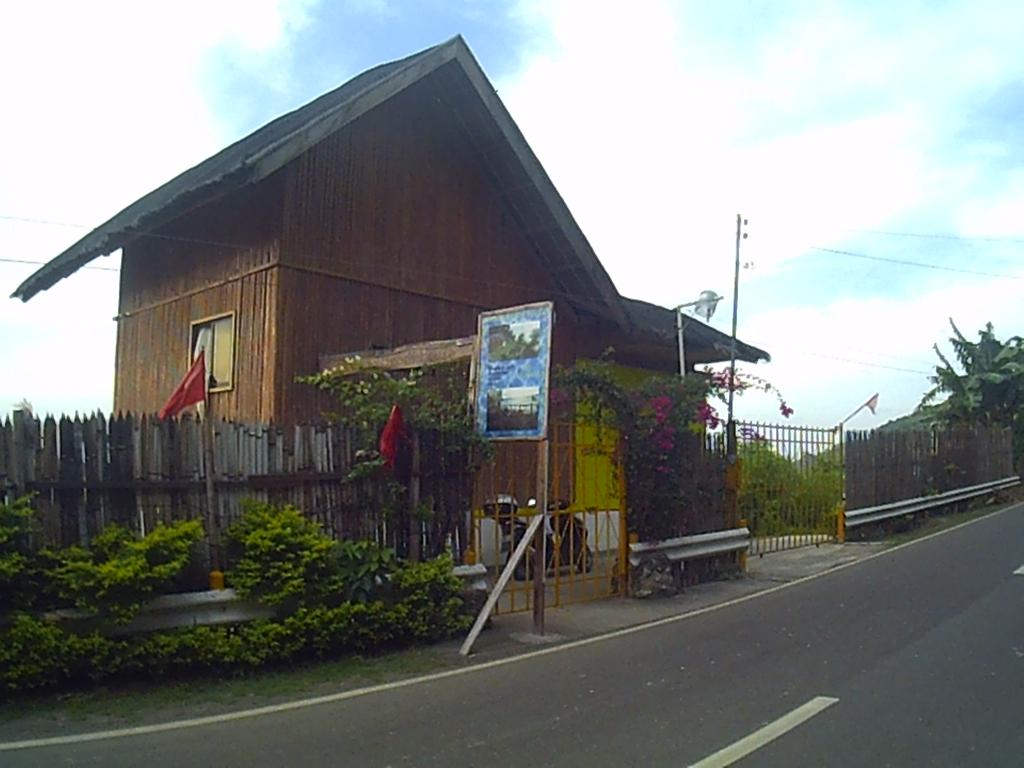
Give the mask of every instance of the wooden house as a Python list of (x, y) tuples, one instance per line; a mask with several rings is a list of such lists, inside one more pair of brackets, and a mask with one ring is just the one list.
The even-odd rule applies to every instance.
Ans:
[[(458, 37), (412, 56), (375, 67), (304, 106), (273, 121), (134, 202), (34, 273), (13, 294), (26, 301), (100, 256), (122, 249), (114, 405), (115, 411), (156, 412), (185, 372), (196, 337), (205, 331), (213, 335), (213, 405), (218, 417), (286, 424), (317, 418), (323, 405), (310, 386), (296, 383), (296, 377), (316, 371), (322, 358), (334, 354), (473, 335), (480, 311), (540, 300), (554, 300), (558, 319), (552, 353), (559, 364), (597, 355), (610, 346), (621, 364), (669, 372), (677, 366), (674, 311), (622, 297), (464, 41)], [(698, 321), (686, 325), (687, 359), (692, 364), (728, 359), (728, 337)], [(737, 357), (752, 362), (769, 357), (764, 351), (740, 342)]]

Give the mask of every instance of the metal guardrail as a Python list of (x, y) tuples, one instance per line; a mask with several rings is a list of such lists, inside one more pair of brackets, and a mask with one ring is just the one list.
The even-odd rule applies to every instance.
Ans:
[[(136, 633), (205, 625), (239, 624), (259, 619), (269, 619), (277, 616), (276, 609), (238, 596), (234, 589), (223, 589), (172, 594), (158, 596), (142, 607), (139, 612), (129, 623), (106, 628), (110, 636), (122, 636)], [(456, 566), (452, 573), (462, 581), (464, 592), (487, 590), (487, 569), (482, 565)], [(96, 623), (96, 616), (77, 609), (59, 609), (45, 613), (47, 620), (88, 627)]]
[(637, 566), (645, 555), (664, 554), (670, 562), (678, 562), (737, 551), (745, 550), (749, 547), (750, 533), (746, 527), (682, 537), (649, 543), (630, 543), (630, 565)]
[(931, 496), (908, 499), (877, 506), (845, 511), (844, 520), (846, 529), (947, 505), (1015, 486), (1021, 483), (1020, 477), (1014, 476), (949, 491)]
[[(135, 633), (195, 626), (243, 623), (254, 620), (272, 618), (276, 614), (274, 609), (239, 597), (233, 589), (225, 589), (163, 595), (155, 598), (141, 608), (138, 614), (128, 623), (107, 629), (112, 636), (128, 635)], [(87, 625), (95, 621), (95, 616), (76, 609), (59, 609), (48, 613), (46, 617), (51, 620)]]

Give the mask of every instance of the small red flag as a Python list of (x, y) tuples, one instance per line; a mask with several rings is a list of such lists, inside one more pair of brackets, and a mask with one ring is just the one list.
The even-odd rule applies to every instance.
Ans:
[(405, 433), (404, 420), (400, 407), (396, 404), (392, 408), (388, 419), (381, 434), (379, 445), (380, 453), (387, 468), (394, 469), (400, 442)]
[(158, 415), (160, 419), (172, 418), (188, 406), (204, 401), (206, 396), (206, 381), (205, 354), (199, 353), (186, 375), (172, 393)]

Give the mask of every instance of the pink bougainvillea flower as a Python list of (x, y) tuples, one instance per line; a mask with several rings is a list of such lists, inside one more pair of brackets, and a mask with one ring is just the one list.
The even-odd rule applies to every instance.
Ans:
[(699, 406), (697, 413), (697, 420), (709, 428), (714, 429), (719, 426), (720, 420), (715, 409), (709, 403), (705, 402)]
[(668, 417), (671, 411), (672, 405), (672, 401), (670, 397), (666, 395), (660, 395), (650, 399), (648, 404), (654, 412), (656, 420), (660, 423), (665, 421)]

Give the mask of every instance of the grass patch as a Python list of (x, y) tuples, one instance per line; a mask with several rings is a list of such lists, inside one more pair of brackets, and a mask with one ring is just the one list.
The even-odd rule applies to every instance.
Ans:
[(444, 669), (456, 665), (453, 655), (436, 648), (418, 648), (379, 656), (353, 656), (334, 661), (317, 662), (270, 670), (244, 677), (209, 679), (199, 678), (177, 681), (127, 683), (97, 688), (85, 691), (27, 695), (0, 704), (0, 741), (67, 733), (68, 726), (75, 732), (135, 725), (201, 716), (267, 705), (287, 700), (327, 694)]

